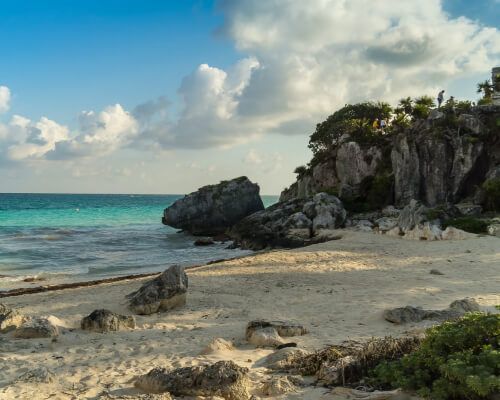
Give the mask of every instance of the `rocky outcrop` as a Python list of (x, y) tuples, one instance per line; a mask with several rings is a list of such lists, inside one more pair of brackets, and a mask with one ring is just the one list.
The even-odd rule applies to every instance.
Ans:
[(349, 136), (344, 137), (328, 150), (316, 155), (305, 172), (301, 172), (296, 182), (282, 192), (280, 201), (308, 197), (323, 191), (337, 194), (348, 205), (347, 199), (357, 199), (368, 207), (375, 201), (369, 192), (374, 188), (377, 195), (387, 191), (386, 204), (394, 204), (401, 207), (407, 205), (410, 200), (415, 199), (430, 207), (446, 203), (457, 203), (473, 199), (478, 205), (484, 202), (480, 188), (485, 181), (495, 175), (495, 171), (500, 168), (500, 150), (499, 129), (496, 121), (500, 118), (500, 106), (488, 105), (475, 107), (466, 112), (433, 110), (427, 119), (417, 119), (407, 128), (396, 129), (389, 135), (378, 137), (375, 144), (371, 142), (357, 142)]
[(469, 312), (480, 311), (480, 307), (474, 299), (465, 298), (467, 299), (453, 301), (448, 308), (443, 310), (426, 310), (419, 307), (409, 306), (386, 310), (384, 312), (384, 319), (395, 324), (416, 323), (423, 320), (444, 321), (458, 318)]
[(264, 209), (262, 201), (259, 195), (259, 186), (253, 183), (245, 176), (228, 181), (224, 181), (215, 185), (205, 186), (177, 201), (165, 209), (162, 223), (183, 230), (195, 235), (209, 236), (222, 233), (248, 215)]
[(175, 396), (219, 396), (227, 400), (246, 400), (250, 398), (248, 390), (249, 383), (247, 375), (249, 373), (247, 368), (240, 367), (232, 361), (220, 361), (214, 364), (206, 366), (196, 366), (180, 368), (170, 371), (163, 368), (155, 368), (145, 375), (137, 377), (135, 381), (135, 386), (144, 391), (152, 393), (168, 392)]
[(18, 338), (26, 339), (43, 338), (50, 338), (55, 337), (59, 335), (59, 330), (57, 326), (50, 320), (54, 317), (28, 317), (13, 333), (13, 337)]
[(188, 279), (183, 267), (175, 265), (170, 267), (156, 278), (146, 283), (138, 290), (126, 296), (129, 301), (129, 307), (135, 314), (151, 314), (156, 312), (165, 311), (184, 305), (186, 302), (186, 297), (188, 286)]
[(244, 248), (257, 250), (269, 247), (298, 247), (321, 241), (329, 240), (328, 235), (324, 235), (324, 230), (332, 230), (343, 226), (346, 218), (346, 212), (341, 202), (337, 197), (323, 193), (319, 193), (312, 197), (303, 199), (299, 198), (275, 204), (265, 210), (253, 214), (245, 218), (233, 227), (229, 233), (232, 238)]
[(102, 333), (127, 329), (134, 329), (136, 326), (136, 322), (134, 316), (124, 316), (105, 309), (94, 310), (90, 315), (83, 318), (81, 322), (81, 329), (91, 331), (100, 332)]

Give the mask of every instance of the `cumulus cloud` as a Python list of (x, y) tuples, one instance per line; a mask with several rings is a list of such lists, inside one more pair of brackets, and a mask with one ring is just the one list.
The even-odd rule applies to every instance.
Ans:
[[(444, 11), (441, 0), (396, 1), (390, 0), (312, 0), (308, 1), (284, 0), (222, 0), (217, 4), (225, 19), (219, 32), (232, 40), (238, 50), (246, 56), (230, 68), (223, 69), (203, 63), (183, 79), (178, 92), (181, 103), (176, 118), (169, 115), (169, 101), (161, 98), (142, 104), (129, 111), (117, 104), (101, 111), (80, 113), (79, 126), (72, 131), (46, 118), (35, 123), (22, 119), (0, 126), (0, 145), (12, 159), (41, 158), (62, 159), (102, 155), (127, 147), (155, 149), (227, 147), (246, 142), (266, 134), (310, 134), (316, 123), (346, 103), (380, 99), (393, 102), (404, 96), (431, 94), (451, 81), (487, 71), (500, 60), (500, 31), (463, 17), (453, 18)], [(0, 112), (9, 108), (10, 90), (0, 86)], [(246, 162), (258, 164), (259, 156), (250, 151), (245, 158)], [(277, 156), (273, 165), (279, 166), (281, 162)]]
[(9, 88), (5, 86), (0, 86), (0, 113), (6, 112), (9, 108), (10, 104), (10, 98), (11, 96)]

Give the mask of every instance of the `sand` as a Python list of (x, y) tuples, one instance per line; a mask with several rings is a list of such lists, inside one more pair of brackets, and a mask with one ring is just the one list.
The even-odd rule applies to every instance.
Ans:
[[(8, 335), (0, 335), (0, 399), (100, 399), (104, 391), (116, 396), (137, 394), (130, 379), (157, 366), (172, 368), (206, 363), (222, 360), (232, 360), (250, 369), (253, 393), (259, 396), (259, 388), (270, 375), (264, 368), (258, 366), (258, 360), (271, 353), (272, 349), (258, 349), (244, 342), (245, 328), (248, 321), (259, 318), (291, 320), (305, 325), (311, 333), (292, 339), (302, 347), (313, 350), (349, 339), (365, 339), (373, 336), (398, 335), (421, 331), (432, 322), (397, 326), (383, 320), (382, 310), (410, 304), (427, 308), (445, 308), (454, 300), (472, 296), (486, 310), (494, 311), (494, 305), (500, 304), (500, 241), (494, 237), (477, 237), (460, 241), (410, 241), (375, 234), (345, 231), (343, 239), (300, 249), (276, 251), (188, 270), (190, 288), (187, 305), (171, 312), (137, 317), (138, 326), (135, 330), (104, 334), (84, 332), (78, 329), (81, 318), (98, 308), (106, 308), (122, 314), (129, 314), (123, 297), (139, 287), (147, 278), (89, 287), (5, 298), (0, 301), (31, 315), (55, 315), (65, 327), (56, 342), (46, 339), (13, 339)], [(53, 383), (14, 383), (22, 373), (43, 365), (55, 374)], [(338, 399), (326, 388), (308, 387), (282, 397), (292, 399)], [(235, 348), (208, 355), (200, 355), (205, 346), (215, 337), (233, 341)], [(430, 269), (437, 269), (445, 275), (430, 275)]]

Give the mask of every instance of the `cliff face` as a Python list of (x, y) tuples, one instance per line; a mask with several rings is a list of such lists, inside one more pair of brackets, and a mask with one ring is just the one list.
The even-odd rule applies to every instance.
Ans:
[(376, 198), (384, 203), (404, 206), (412, 199), (419, 200), (430, 207), (445, 203), (457, 203), (467, 200), (481, 204), (481, 187), (485, 180), (500, 175), (500, 106), (476, 106), (467, 114), (449, 115), (434, 109), (426, 120), (416, 120), (407, 128), (381, 136), (377, 143), (358, 143), (349, 137), (345, 137), (327, 153), (322, 155), (320, 160), (316, 160), (290, 187), (282, 192), (281, 200), (308, 196), (321, 191), (338, 194), (341, 199), (348, 203), (354, 199), (367, 203)]

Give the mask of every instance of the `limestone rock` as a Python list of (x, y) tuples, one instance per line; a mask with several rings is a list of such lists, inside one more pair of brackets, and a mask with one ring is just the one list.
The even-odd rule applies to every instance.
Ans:
[(12, 333), (15, 338), (29, 339), (36, 338), (48, 338), (55, 337), (59, 335), (58, 327), (51, 322), (50, 317), (29, 317)]
[(40, 366), (33, 369), (28, 370), (17, 378), (15, 382), (30, 383), (54, 383), (56, 375), (43, 366)]
[(325, 229), (331, 230), (343, 226), (346, 218), (346, 211), (338, 198), (324, 193), (318, 193), (312, 197), (291, 200), (275, 204), (262, 211), (253, 214), (245, 218), (233, 227), (229, 233), (232, 238), (244, 248), (258, 250), (268, 247), (298, 247), (319, 242), (323, 237), (318, 237), (317, 233)]
[(380, 232), (385, 232), (389, 231), (394, 228), (398, 225), (398, 223), (397, 219), (389, 217), (383, 217), (376, 220), (375, 223), (377, 226)]
[(138, 314), (151, 314), (156, 312), (165, 311), (184, 305), (186, 302), (186, 297), (188, 286), (188, 279), (183, 267), (175, 265), (169, 268), (157, 277), (150, 281), (145, 283), (140, 289), (126, 296), (129, 301), (129, 308), (134, 312)]
[(398, 324), (402, 324), (411, 322), (416, 323), (425, 320), (444, 321), (458, 318), (469, 312), (479, 311), (480, 307), (474, 299), (466, 298), (465, 299), (453, 301), (448, 308), (443, 310), (425, 310), (419, 307), (408, 306), (387, 310), (384, 311), (384, 319), (390, 322)]
[(286, 348), (279, 349), (260, 360), (257, 364), (266, 368), (274, 370), (286, 370), (288, 366), (292, 365), (296, 360), (300, 359), (309, 354), (306, 350), (300, 348), (294, 347), (284, 347)]
[(268, 396), (280, 396), (289, 393), (296, 392), (298, 388), (303, 382), (301, 377), (287, 376), (272, 376), (270, 379), (263, 383), (261, 387), (261, 391), (263, 395)]
[(280, 345), (284, 343), (284, 341), (278, 333), (276, 329), (272, 327), (265, 327), (267, 328), (262, 328), (251, 331), (251, 333), (247, 334), (247, 341), (251, 344), (260, 347), (275, 347)]
[(476, 237), (477, 235), (449, 226), (441, 233), (442, 240), (462, 240), (470, 238)]
[(422, 224), (428, 220), (427, 215), (428, 208), (412, 198), (407, 206), (404, 207), (400, 214), (397, 222), (402, 231), (406, 233), (408, 231), (412, 230)]
[(81, 329), (86, 330), (104, 333), (104, 332), (117, 331), (125, 329), (134, 329), (136, 325), (135, 317), (131, 316), (125, 316), (117, 314), (105, 309), (94, 310), (90, 315), (83, 318), (81, 322)]
[(135, 386), (144, 391), (152, 393), (168, 392), (175, 396), (219, 396), (227, 400), (246, 400), (250, 398), (248, 390), (248, 369), (240, 367), (232, 361), (220, 361), (211, 365), (186, 367), (176, 369), (170, 372), (163, 368), (155, 368), (145, 375), (140, 376), (135, 379)]
[(288, 337), (299, 336), (307, 334), (308, 330), (303, 326), (292, 322), (282, 321), (255, 320), (248, 323), (246, 330), (247, 339), (254, 331), (270, 327), (274, 328), (281, 337)]
[(25, 317), (15, 310), (0, 302), (0, 333), (5, 333), (9, 331), (13, 330), (17, 328), (25, 321)]
[(202, 350), (201, 354), (205, 355), (210, 354), (211, 354), (223, 351), (230, 351), (234, 350), (234, 347), (232, 342), (224, 339), (222, 338), (215, 338)]
[(413, 240), (425, 240), (429, 241), (442, 240), (442, 233), (441, 229), (437, 226), (427, 222), (422, 225), (416, 226), (411, 230), (406, 231), (405, 235), (403, 237), (404, 239)]
[(228, 181), (224, 181), (216, 185), (205, 186), (177, 201), (164, 210), (163, 224), (187, 231), (195, 235), (204, 235), (208, 236), (222, 233), (245, 217), (265, 208), (259, 195), (259, 186), (253, 183), (245, 176)]

